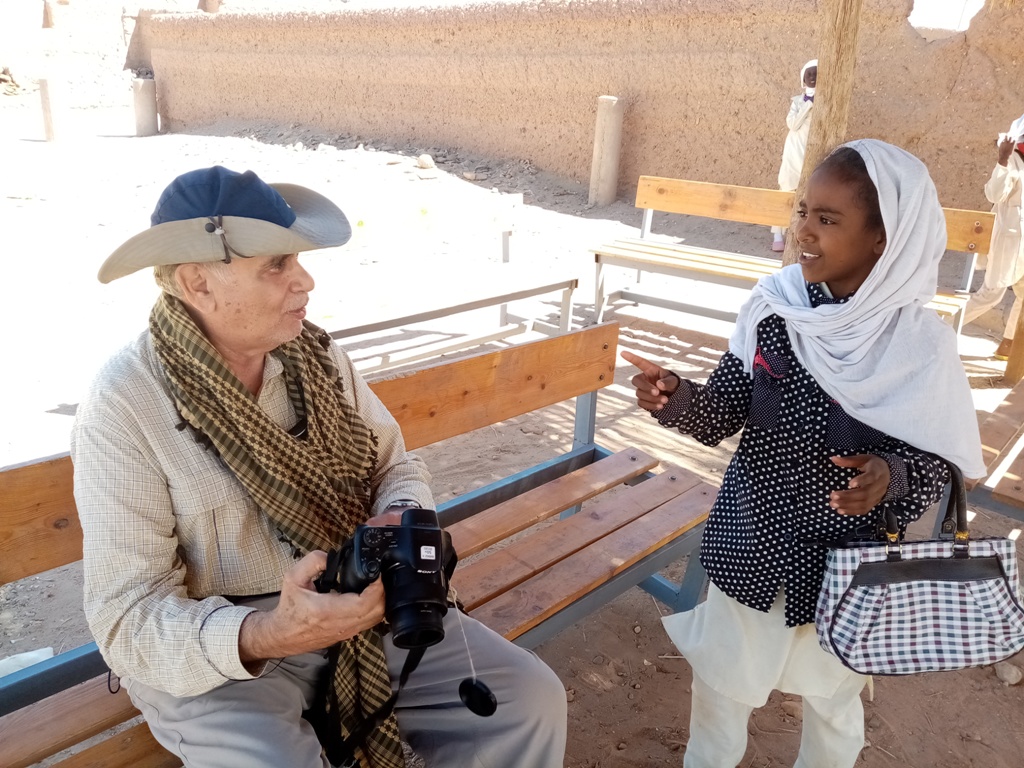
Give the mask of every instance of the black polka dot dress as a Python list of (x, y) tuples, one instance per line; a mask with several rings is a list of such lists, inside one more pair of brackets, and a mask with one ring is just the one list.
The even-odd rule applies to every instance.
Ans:
[[(871, 529), (882, 511), (890, 508), (903, 526), (916, 519), (940, 498), (949, 474), (941, 461), (850, 417), (827, 393), (794, 356), (783, 318), (773, 315), (759, 323), (753, 372), (745, 370), (740, 358), (727, 352), (704, 386), (684, 379), (663, 409), (652, 414), (663, 426), (678, 429), (710, 447), (743, 429), (738, 449), (727, 469), (700, 545), (700, 560), (715, 585), (728, 596), (753, 609), (768, 612), (782, 587), (786, 589), (786, 626), (811, 623), (823, 579), (828, 544), (854, 533), (857, 528)], [(835, 466), (830, 457), (876, 454), (888, 462), (891, 477), (889, 489), (881, 504), (865, 516), (843, 516), (830, 508), (830, 493), (845, 489), (858, 470)], [(807, 285), (812, 306), (847, 301), (832, 299), (818, 284)]]

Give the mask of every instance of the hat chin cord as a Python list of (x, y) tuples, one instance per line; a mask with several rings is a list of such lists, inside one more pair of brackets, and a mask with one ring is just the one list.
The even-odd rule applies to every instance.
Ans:
[(205, 229), (209, 233), (220, 236), (225, 256), (222, 261), (226, 264), (231, 264), (231, 255), (233, 254), (239, 258), (247, 259), (252, 257), (240, 253), (231, 247), (227, 241), (224, 229), (222, 225), (223, 221), (223, 216), (217, 216), (216, 218), (212, 217), (208, 217), (210, 223), (205, 225)]

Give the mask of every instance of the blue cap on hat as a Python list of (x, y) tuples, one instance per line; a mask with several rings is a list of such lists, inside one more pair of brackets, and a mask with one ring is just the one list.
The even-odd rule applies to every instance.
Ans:
[(345, 214), (325, 196), (303, 186), (284, 183), (267, 184), (251, 171), (240, 173), (218, 166), (186, 172), (178, 177), (164, 190), (151, 217), (151, 226), (126, 241), (106, 259), (97, 274), (101, 282), (108, 282), (146, 267), (168, 264), (228, 261), (232, 255), (246, 258), (287, 254), (339, 246), (348, 241), (352, 233)]
[(297, 216), (281, 195), (251, 171), (239, 173), (220, 166), (215, 166), (185, 173), (177, 177), (163, 192), (151, 217), (151, 226), (205, 217), (230, 216), (263, 220), (288, 229), (294, 222)]

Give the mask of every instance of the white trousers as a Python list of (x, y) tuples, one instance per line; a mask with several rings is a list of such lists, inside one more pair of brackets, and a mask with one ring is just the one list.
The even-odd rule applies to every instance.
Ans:
[(663, 618), (663, 624), (671, 639), (687, 659), (693, 671), (690, 730), (683, 768), (736, 768), (747, 747), (748, 723), (751, 712), (765, 703), (773, 689), (797, 695), (803, 698), (802, 740), (795, 768), (853, 768), (864, 742), (863, 707), (859, 696), (868, 678), (851, 671), (820, 647), (813, 624), (786, 627), (784, 592), (780, 591), (769, 613), (754, 610), (725, 595), (712, 582), (705, 601), (692, 610)]
[[(427, 650), (399, 696), (395, 711), (402, 737), (428, 765), (467, 768), (562, 768), (566, 743), (567, 703), (564, 689), (557, 676), (533, 653), (517, 647), (478, 622), (451, 609), (444, 620), (445, 639)], [(134, 681), (124, 680), (133, 703), (141, 710), (157, 741), (180, 758), (187, 768), (329, 768), (313, 729), (301, 714), (311, 705), (317, 682), (328, 667), (323, 653), (309, 653), (284, 659), (259, 679), (225, 683), (208, 693), (193, 697), (175, 697)], [(457, 692), (461, 681), (471, 675), (468, 646), (478, 680), (485, 682), (497, 699), (497, 711), (491, 717), (479, 717), (464, 706)], [(394, 648), (387, 636), (385, 646), (389, 670), (395, 687), (407, 652)]]
[[(864, 677), (850, 677), (831, 698), (803, 696), (803, 720), (800, 749), (793, 768), (853, 768), (864, 744), (864, 719), (860, 693), (864, 685)], [(684, 758), (684, 768), (733, 768), (739, 764), (746, 750), (750, 715), (754, 708), (718, 693), (694, 674), (692, 684), (690, 734)]]
[[(964, 312), (964, 322), (969, 323), (996, 306), (1001, 302), (1007, 289), (1006, 287), (993, 287), (984, 283), (979, 290), (971, 294)], [(1003, 337), (1012, 340), (1014, 336), (1024, 297), (1024, 278), (1012, 286), (1015, 298), (1003, 332)]]

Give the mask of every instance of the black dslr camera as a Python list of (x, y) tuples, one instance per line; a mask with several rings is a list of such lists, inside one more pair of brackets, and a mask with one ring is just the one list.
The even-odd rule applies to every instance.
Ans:
[(395, 646), (403, 649), (424, 648), (437, 644), (444, 638), (443, 619), (447, 612), (448, 582), (456, 560), (449, 533), (439, 527), (435, 511), (416, 508), (403, 511), (401, 524), (393, 526), (357, 526), (353, 535), (341, 548), (328, 553), (327, 569), (315, 583), (318, 592), (360, 592), (379, 577), (383, 579), (385, 594), (385, 617), (390, 626)]

